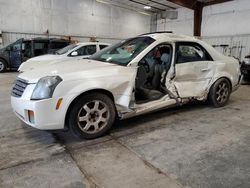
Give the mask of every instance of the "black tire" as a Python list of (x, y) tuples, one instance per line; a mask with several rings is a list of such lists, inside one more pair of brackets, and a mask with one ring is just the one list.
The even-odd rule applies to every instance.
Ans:
[(230, 97), (231, 91), (231, 85), (229, 81), (225, 78), (220, 78), (222, 79), (219, 79), (211, 86), (208, 98), (209, 103), (212, 105), (217, 108), (222, 107), (226, 105)]
[[(70, 113), (69, 111), (68, 122), (69, 128), (72, 133), (79, 138), (89, 139), (93, 139), (102, 136), (108, 132), (111, 128), (115, 121), (116, 116), (116, 112), (114, 102), (107, 95), (100, 93), (90, 93), (80, 97), (71, 109)], [(98, 104), (98, 110), (95, 110), (95, 106), (97, 102)], [(97, 132), (95, 132), (96, 127), (97, 125), (100, 130)], [(106, 118), (105, 122), (103, 122), (99, 119)], [(86, 128), (89, 127), (88, 130), (82, 130)], [(85, 120), (80, 121), (80, 118), (82, 118)], [(88, 108), (88, 112), (84, 109)], [(106, 112), (102, 112), (100, 111), (105, 111), (106, 109)], [(100, 107), (104, 107), (102, 108), (99, 110)], [(89, 125), (92, 124), (93, 122), (93, 125)], [(90, 130), (93, 129), (95, 130)]]
[(0, 73), (2, 73), (6, 71), (7, 67), (7, 65), (5, 61), (1, 59), (0, 60)]

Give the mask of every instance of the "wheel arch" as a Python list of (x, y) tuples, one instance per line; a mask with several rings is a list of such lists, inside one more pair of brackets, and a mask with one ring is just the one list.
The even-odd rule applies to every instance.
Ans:
[(1, 59), (6, 65), (7, 70), (9, 68), (10, 68), (9, 62), (4, 58), (2, 57), (0, 57), (0, 61)]
[(229, 82), (230, 86), (230, 91), (232, 91), (232, 87), (233, 87), (231, 79), (226, 76), (221, 76), (223, 77), (220, 77), (216, 79), (215, 80), (211, 86), (210, 85), (209, 91), (210, 91), (212, 86), (219, 80), (221, 79), (225, 79)]
[(224, 78), (225, 79), (229, 82), (230, 86), (230, 91), (232, 91), (232, 86), (233, 88), (232, 81), (230, 80), (231, 79), (226, 76), (221, 76), (223, 77), (216, 78), (210, 86), (206, 96), (206, 100), (207, 100), (213, 86), (217, 81)]
[(115, 102), (115, 99), (113, 93), (110, 92), (110, 91), (103, 89), (93, 89), (85, 91), (74, 98), (71, 102), (67, 109), (64, 122), (65, 122), (65, 128), (68, 128), (68, 119), (69, 113), (73, 107), (74, 105), (82, 96), (93, 93), (101, 93), (107, 96), (114, 102)]

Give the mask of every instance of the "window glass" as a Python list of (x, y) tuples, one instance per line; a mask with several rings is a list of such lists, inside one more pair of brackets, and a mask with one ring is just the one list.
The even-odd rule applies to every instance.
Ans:
[(78, 46), (77, 44), (71, 44), (55, 52), (55, 54), (61, 55), (67, 53), (72, 50)]
[(136, 37), (138, 38), (134, 38), (123, 41), (115, 45), (113, 45), (102, 50), (90, 57), (90, 59), (98, 60), (99, 61), (117, 64), (125, 66), (139, 54), (146, 48), (155, 41), (153, 38), (149, 37)]
[(211, 59), (211, 58), (205, 50), (200, 45), (196, 44), (179, 44), (177, 50), (177, 63), (185, 63), (189, 62), (204, 61), (210, 61)]
[(50, 45), (50, 49), (59, 49), (63, 48), (69, 44), (65, 42), (51, 42)]
[(48, 43), (46, 42), (34, 42), (34, 55), (37, 56), (42, 55), (47, 53), (48, 49)]
[(22, 43), (22, 52), (25, 60), (25, 58), (28, 59), (26, 58), (31, 58), (32, 54), (31, 46), (31, 42), (30, 41), (26, 41)]
[(87, 45), (89, 46), (84, 46), (76, 50), (78, 54), (78, 56), (91, 55), (95, 53), (96, 53), (96, 45)]
[(109, 46), (107, 45), (99, 45), (100, 49), (101, 50)]
[(159, 45), (152, 50), (142, 59), (142, 63), (145, 62), (150, 66), (148, 67), (153, 67), (157, 64), (169, 66), (171, 63), (171, 46), (168, 44), (163, 44)]
[(15, 42), (12, 47), (14, 51), (18, 51), (21, 50), (22, 46), (22, 42), (23, 41), (19, 40)]
[(34, 49), (36, 50), (40, 50), (45, 48), (45, 43), (41, 43), (35, 42), (34, 45)]

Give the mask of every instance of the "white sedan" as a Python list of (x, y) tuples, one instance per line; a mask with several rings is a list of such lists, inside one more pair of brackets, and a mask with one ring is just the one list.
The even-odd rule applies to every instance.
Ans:
[(89, 57), (95, 53), (105, 48), (111, 44), (96, 42), (85, 42), (83, 43), (78, 43), (69, 45), (55, 52), (55, 54), (49, 54), (36, 57), (32, 58), (21, 64), (21, 65), (18, 70), (19, 72), (23, 72), (44, 66), (45, 66), (66, 60), (71, 60), (75, 59), (76, 60)]
[(124, 119), (162, 109), (184, 104), (192, 100), (209, 101), (214, 107), (222, 107), (228, 102), (231, 92), (235, 91), (239, 86), (241, 78), (239, 62), (235, 59), (222, 55), (209, 45), (195, 38), (191, 37), (165, 33), (150, 33), (126, 40), (105, 49), (95, 54), (88, 59), (84, 59), (72, 62), (69, 61), (22, 73), (18, 77), (12, 91), (11, 101), (14, 112), (19, 118), (27, 124), (33, 127), (44, 130), (49, 130), (69, 128), (74, 134), (80, 137), (89, 139), (98, 137), (105, 134), (111, 128), (114, 123), (116, 118), (120, 119)]

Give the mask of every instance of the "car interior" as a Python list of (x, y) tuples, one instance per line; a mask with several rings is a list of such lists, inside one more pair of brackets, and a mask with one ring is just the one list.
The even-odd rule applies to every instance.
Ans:
[(32, 41), (24, 41), (22, 44), (22, 56), (23, 54), (22, 60), (25, 61), (32, 57), (31, 42)]
[(86, 45), (88, 46), (84, 46), (76, 50), (78, 54), (78, 56), (91, 55), (95, 53), (96, 53), (97, 49), (96, 51), (96, 45)]
[(177, 64), (190, 62), (203, 61), (212, 61), (212, 59), (211, 57), (206, 50), (199, 45), (194, 43), (179, 43), (177, 47), (177, 58), (176, 62), (179, 63)]
[(137, 104), (140, 104), (159, 99), (167, 94), (165, 87), (165, 78), (171, 66), (171, 62), (172, 50), (170, 45), (168, 44), (161, 44), (156, 47), (152, 50), (139, 62), (135, 85), (135, 100)]
[(37, 56), (42, 55), (47, 53), (48, 49), (48, 42), (34, 42), (34, 56)]

